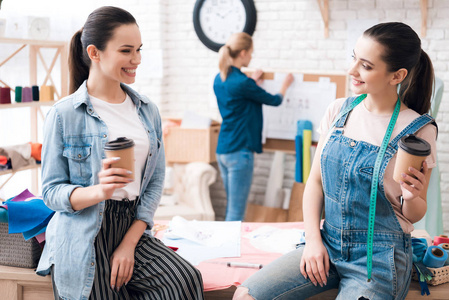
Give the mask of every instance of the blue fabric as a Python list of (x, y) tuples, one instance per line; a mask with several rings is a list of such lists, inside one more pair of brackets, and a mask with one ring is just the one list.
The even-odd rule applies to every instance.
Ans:
[[(46, 205), (56, 212), (48, 225), (46, 233), (46, 243), (37, 270), (38, 275), (48, 275), (54, 264), (55, 280), (60, 296), (65, 299), (88, 299), (92, 288), (95, 270), (95, 261), (94, 240), (102, 224), (105, 201), (79, 211), (73, 211), (69, 198), (74, 188), (91, 186), (99, 183), (98, 174), (102, 167), (101, 161), (106, 157), (103, 148), (108, 139), (108, 132), (106, 124), (96, 114), (89, 99), (86, 83), (85, 81), (76, 92), (55, 103), (48, 113), (44, 125), (44, 139), (42, 151), (42, 172), (43, 198)], [(136, 107), (137, 112), (147, 133), (150, 145), (148, 156), (142, 178), (136, 218), (147, 223), (149, 228), (153, 226), (153, 217), (161, 196), (165, 171), (165, 158), (162, 137), (161, 119), (157, 107), (145, 97), (140, 95), (127, 86), (122, 84), (122, 89), (130, 96)]]
[(37, 198), (27, 201), (12, 201), (8, 202), (9, 222), (9, 233), (20, 233), (28, 231), (36, 228), (37, 227), (46, 226), (51, 217), (55, 212), (47, 207), (41, 198)]
[(0, 208), (0, 222), (3, 223), (8, 223), (8, 212), (5, 208), (1, 207)]
[(213, 86), (222, 120), (216, 152), (220, 154), (232, 153), (244, 149), (248, 149), (257, 153), (262, 153), (262, 135), (263, 121), (262, 104), (277, 106), (281, 104), (282, 98), (281, 94), (272, 95), (257, 85), (253, 79), (249, 78), (237, 68), (232, 66), (227, 78), (223, 83), (219, 73), (215, 78)]
[(49, 216), (43, 223), (32, 229), (28, 231), (22, 233), (23, 236), (26, 241), (27, 241), (32, 238), (39, 235), (40, 234), (46, 232), (46, 228), (52, 216)]
[(248, 150), (242, 150), (233, 153), (225, 154), (217, 154), (217, 160), (223, 182), (227, 196), (226, 214), (225, 221), (243, 221), (245, 214), (248, 197), (252, 181), (254, 161), (254, 153)]
[[(338, 286), (339, 292), (337, 299), (358, 299), (362, 297), (372, 300), (405, 299), (411, 279), (412, 255), (411, 236), (403, 232), (391, 204), (385, 195), (382, 180), (387, 164), (396, 153), (398, 140), (406, 134), (415, 132), (434, 120), (426, 114), (417, 118), (390, 142), (381, 164), (374, 230), (373, 263), (372, 281), (367, 282), (367, 232), (372, 174), (379, 147), (362, 141), (357, 141), (342, 135), (348, 112), (337, 123), (322, 151), (321, 158), (321, 174), (325, 206), (325, 220), (322, 231), (322, 238), (330, 259), (330, 274), (324, 287), (315, 286), (301, 275), (299, 267), (303, 250), (303, 246), (282, 257), (250, 277), (243, 285), (249, 288), (249, 293), (256, 299), (303, 299)], [(341, 110), (353, 100), (349, 98), (343, 106)]]

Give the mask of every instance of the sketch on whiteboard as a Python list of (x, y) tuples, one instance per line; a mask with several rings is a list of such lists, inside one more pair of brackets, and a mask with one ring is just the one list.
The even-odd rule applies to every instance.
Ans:
[[(318, 141), (319, 135), (316, 131), (325, 112), (329, 104), (336, 99), (336, 83), (330, 81), (330, 77), (320, 77), (318, 82), (303, 81), (303, 74), (294, 74), (295, 79), (287, 91), (285, 96), (281, 105), (276, 107), (264, 105), (263, 108), (264, 124), (263, 133), (263, 144), (267, 138), (274, 138), (279, 139), (294, 140), (296, 135), (296, 124), (298, 120), (310, 120), (313, 125), (312, 141)], [(274, 94), (279, 91), (286, 74), (276, 73), (273, 80), (265, 80), (261, 86), (267, 91)]]

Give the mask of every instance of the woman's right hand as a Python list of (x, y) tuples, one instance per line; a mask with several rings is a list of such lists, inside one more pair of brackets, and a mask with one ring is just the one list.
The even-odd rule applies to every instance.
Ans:
[(99, 186), (101, 194), (103, 199), (110, 199), (115, 190), (115, 189), (124, 187), (129, 183), (133, 181), (133, 179), (127, 177), (131, 172), (127, 170), (122, 168), (111, 168), (112, 163), (116, 162), (121, 158), (115, 157), (113, 158), (107, 158), (102, 160), (102, 170), (98, 173), (99, 181)]
[(327, 284), (327, 278), (329, 275), (329, 271), (330, 265), (328, 252), (320, 238), (313, 240), (307, 241), (304, 249), (300, 264), (300, 268), (301, 274), (307, 279), (308, 277), (315, 286), (318, 284), (322, 287)]
[(294, 76), (290, 73), (288, 73), (284, 79), (280, 92), (284, 97), (285, 95), (285, 94), (287, 90), (294, 80)]

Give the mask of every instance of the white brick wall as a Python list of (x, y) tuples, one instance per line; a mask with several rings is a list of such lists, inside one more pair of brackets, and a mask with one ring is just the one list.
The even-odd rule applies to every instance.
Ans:
[[(420, 20), (421, 14), (418, 0), (409, 1), (397, 0), (330, 0), (330, 9), (329, 39), (324, 38), (323, 24), (317, 2), (308, 0), (255, 0), (258, 21), (254, 35), (255, 49), (251, 66), (260, 68), (335, 71), (343, 71), (346, 67), (346, 45), (348, 20), (377, 19), (381, 22), (386, 21), (401, 21), (407, 23), (420, 33)], [(140, 88), (148, 93), (159, 105), (163, 115), (181, 116), (185, 110), (194, 110), (199, 113), (215, 118), (219, 118), (219, 111), (209, 105), (211, 94), (211, 82), (213, 74), (217, 72), (217, 54), (209, 50), (201, 44), (193, 29), (192, 16), (195, 0), (135, 1), (138, 7), (136, 16), (145, 35), (151, 37), (156, 36), (156, 40), (148, 39), (150, 46), (162, 47), (164, 54), (164, 78), (159, 82), (155, 80), (143, 83)], [(436, 75), (444, 80), (446, 86), (437, 120), (439, 125), (438, 154), (440, 163), (442, 196), (446, 234), (449, 231), (449, 166), (449, 22), (446, 17), (449, 11), (449, 1), (430, 1), (428, 7), (427, 37), (422, 39), (423, 49), (428, 52), (434, 63)], [(256, 157), (255, 179), (251, 192), (250, 200), (256, 202), (263, 198), (264, 189), (272, 155), (268, 153)], [(212, 197), (220, 200), (213, 205), (223, 211), (216, 214), (224, 216), (224, 193), (219, 180), (212, 188)], [(151, 19), (147, 14), (154, 9), (164, 17), (151, 13)], [(159, 35), (152, 34), (146, 29), (159, 31)], [(162, 24), (156, 25), (159, 20)], [(286, 177), (290, 176), (286, 171)]]
[[(251, 66), (259, 68), (334, 71), (343, 71), (347, 66), (346, 47), (348, 20), (377, 19), (381, 22), (386, 21), (401, 21), (410, 25), (420, 34), (420, 0), (330, 0), (329, 25), (329, 38), (324, 38), (324, 27), (317, 2), (310, 0), (255, 0), (258, 20), (254, 35), (255, 49)], [(213, 75), (217, 72), (217, 54), (203, 46), (194, 32), (192, 18), (195, 0), (130, 0), (125, 3), (118, 0), (95, 0), (86, 5), (86, 11), (83, 18), (95, 7), (103, 5), (117, 5), (129, 10), (137, 19), (142, 33), (143, 49), (162, 51), (163, 63), (163, 78), (153, 78), (141, 72), (134, 87), (139, 91), (147, 95), (158, 104), (163, 116), (181, 116), (185, 110), (192, 110), (219, 120), (219, 114), (216, 108), (210, 106), (208, 102), (213, 101), (212, 84)], [(437, 76), (443, 79), (446, 86), (437, 120), (439, 125), (438, 154), (441, 172), (441, 185), (446, 234), (449, 233), (449, 24), (447, 17), (449, 10), (449, 1), (428, 1), (427, 37), (422, 39), (423, 49), (428, 52), (433, 61)], [(272, 157), (272, 152), (256, 156), (255, 175), (250, 200), (258, 202), (262, 199)], [(219, 211), (216, 215), (224, 217), (225, 195), (219, 180), (212, 188), (211, 196), (215, 199), (214, 206)], [(292, 168), (285, 173), (284, 187), (292, 186)], [(143, 61), (156, 58), (143, 56)], [(293, 160), (290, 156), (288, 165), (293, 165)], [(71, 22), (79, 25), (79, 18)], [(27, 56), (20, 58), (26, 61)], [(26, 84), (19, 81), (15, 84)]]

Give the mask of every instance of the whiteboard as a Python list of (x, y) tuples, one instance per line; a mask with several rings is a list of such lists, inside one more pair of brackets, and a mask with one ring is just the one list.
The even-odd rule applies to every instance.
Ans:
[[(308, 120), (312, 122), (313, 126), (312, 141), (318, 141), (319, 137), (317, 130), (329, 104), (336, 99), (337, 88), (337, 84), (331, 81), (330, 77), (319, 77), (318, 82), (308, 81), (303, 81), (303, 74), (298, 73), (293, 74), (295, 79), (288, 89), (281, 105), (276, 107), (274, 106), (263, 105), (264, 126), (263, 129), (263, 144), (267, 138), (290, 140), (294, 140), (297, 132), (297, 120)], [(275, 73), (272, 80), (265, 79), (261, 86), (268, 92), (274, 94), (279, 92), (286, 74), (284, 73)]]

